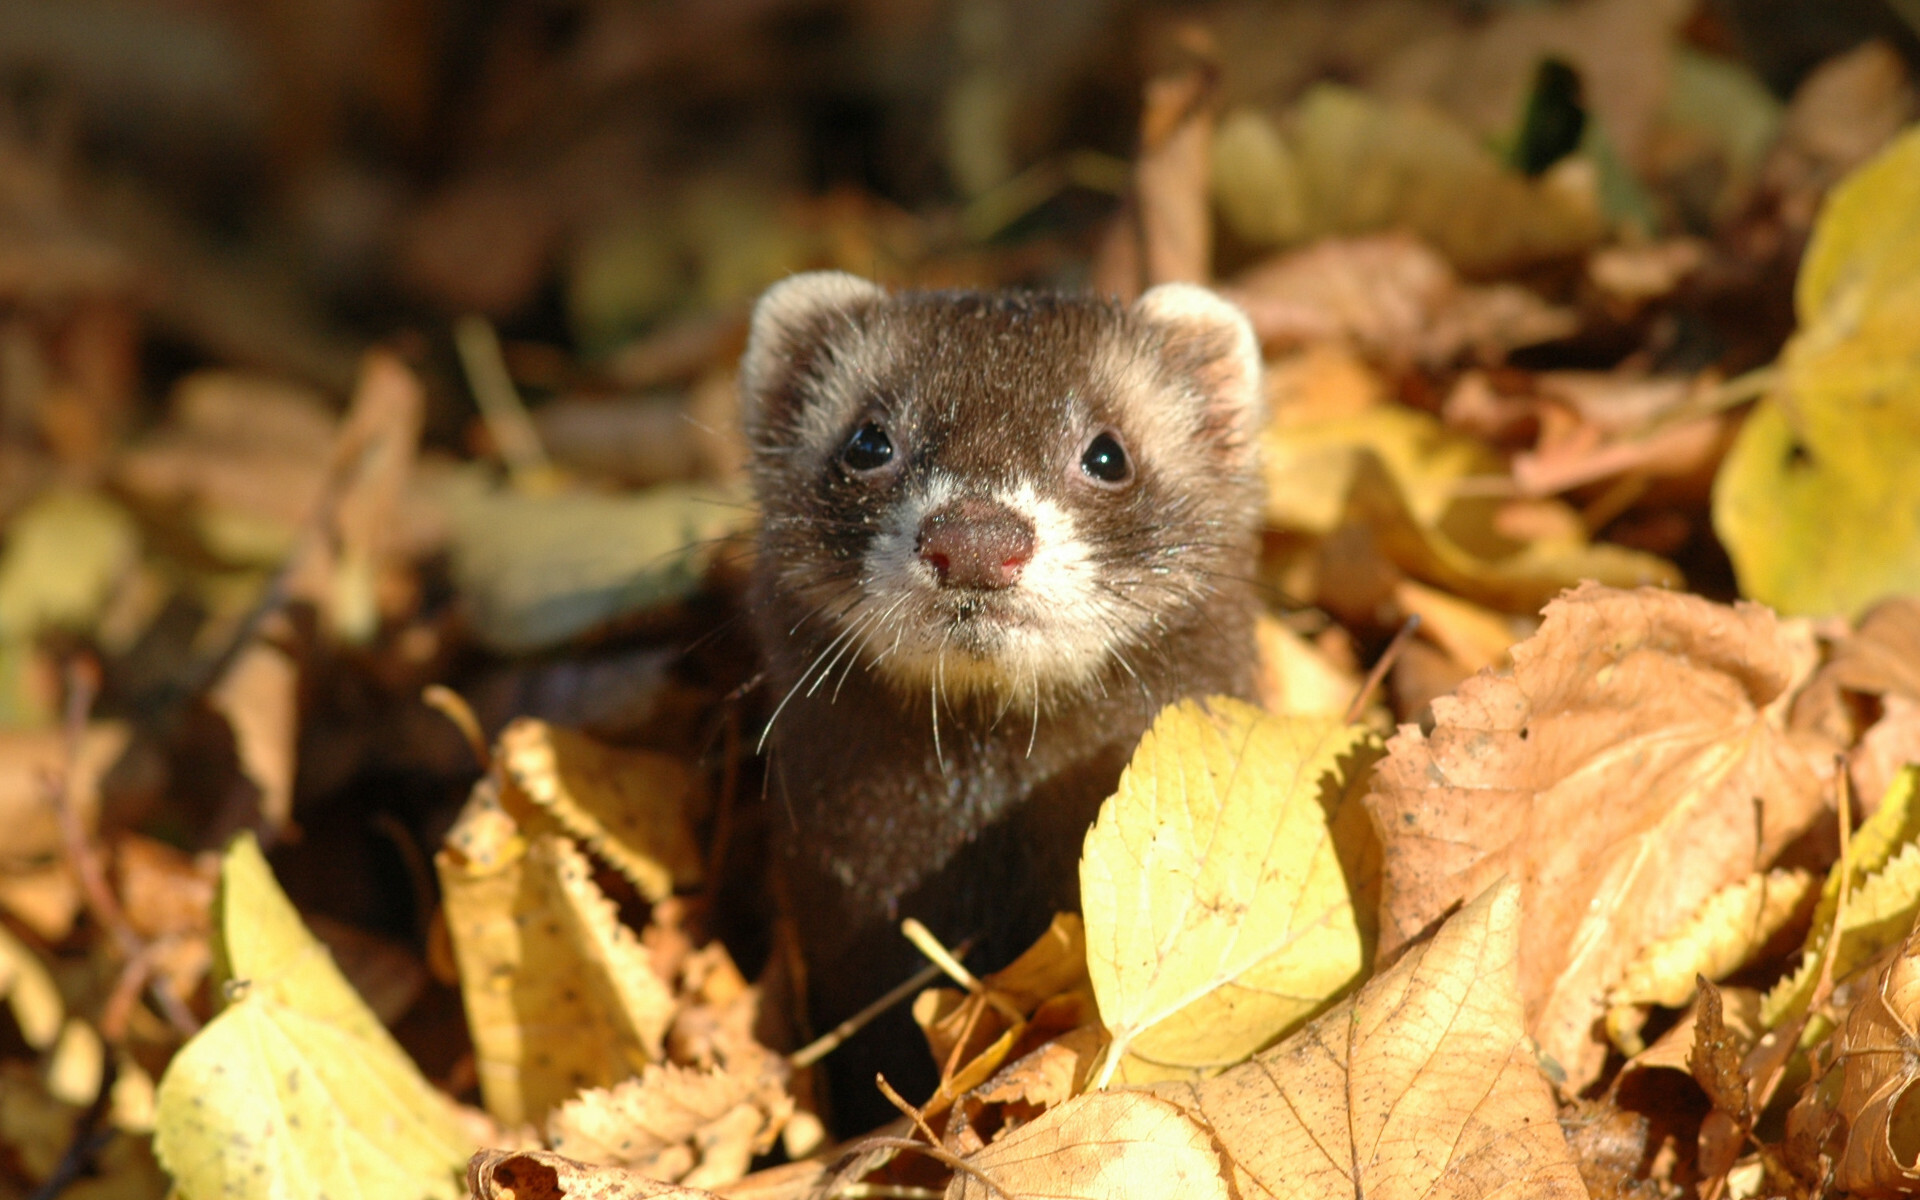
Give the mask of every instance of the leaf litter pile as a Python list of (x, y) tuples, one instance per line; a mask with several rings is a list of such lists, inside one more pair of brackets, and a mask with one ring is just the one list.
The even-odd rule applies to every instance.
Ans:
[[(125, 1197), (1795, 1197), (1920, 1194), (1920, 285), (1920, 35), (1911, 5), (1584, 0), (1543, 3), (1089, 3), (342, 4), (326, 15), (278, 1), (250, 6), (24, 4), (0, 58), (0, 830), (0, 1196)], [(795, 269), (845, 268), (896, 286), (1059, 285), (1131, 295), (1162, 281), (1208, 282), (1250, 314), (1268, 362), (1259, 703), (1190, 700), (1163, 710), (1084, 840), (1078, 911), (984, 977), (911, 928), (945, 978), (904, 995), (943, 1082), (884, 1129), (837, 1128), (816, 1097), (834, 1040), (804, 1026), (797, 959), (755, 744), (770, 709), (740, 619), (749, 534), (732, 379), (753, 295)]]

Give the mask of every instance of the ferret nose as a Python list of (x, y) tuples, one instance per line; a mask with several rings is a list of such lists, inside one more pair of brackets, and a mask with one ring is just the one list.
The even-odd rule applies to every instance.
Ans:
[(942, 587), (991, 590), (1002, 589), (1013, 585), (1034, 554), (1035, 540), (1033, 521), (1002, 503), (968, 496), (946, 503), (924, 518), (918, 534), (916, 550), (920, 558), (934, 569)]

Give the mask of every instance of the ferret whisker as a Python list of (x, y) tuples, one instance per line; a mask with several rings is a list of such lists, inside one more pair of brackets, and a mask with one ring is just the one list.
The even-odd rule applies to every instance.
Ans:
[[(836, 645), (849, 636), (849, 631), (842, 631), (815, 655), (785, 694), (768, 719), (756, 747), (756, 753), (763, 751), (774, 727), (780, 716), (794, 696), (808, 681), (822, 660)], [(813, 689), (817, 691), (817, 679)], [(813, 691), (809, 690), (808, 695), (812, 695)]]
[(820, 666), (806, 694), (809, 699), (816, 694), (842, 658), (848, 655), (857, 644), (858, 634), (874, 619), (869, 615), (864, 615), (838, 635), (833, 644), (838, 646), (832, 657)]

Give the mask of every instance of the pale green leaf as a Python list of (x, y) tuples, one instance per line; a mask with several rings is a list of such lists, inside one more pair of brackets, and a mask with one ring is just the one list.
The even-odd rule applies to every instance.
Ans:
[(223, 863), (216, 922), (228, 1000), (226, 1008), (175, 1055), (158, 1088), (155, 1149), (185, 1200), (330, 1197), (405, 1200), (461, 1197), (464, 1164), (474, 1148), (457, 1123), (451, 1102), (430, 1086), (340, 973), (325, 948), (311, 936), (276, 883), (251, 833), (236, 840)]

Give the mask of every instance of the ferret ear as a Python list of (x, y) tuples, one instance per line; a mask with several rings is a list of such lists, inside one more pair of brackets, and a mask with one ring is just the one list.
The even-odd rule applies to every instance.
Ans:
[(794, 275), (765, 290), (753, 311), (748, 342), (741, 363), (739, 387), (745, 424), (749, 430), (755, 428), (808, 364), (829, 331), (843, 318), (886, 298), (884, 290), (863, 278), (842, 271), (818, 271)]
[(1261, 350), (1248, 318), (1238, 307), (1202, 286), (1173, 282), (1151, 288), (1134, 301), (1133, 311), (1163, 333), (1163, 357), (1178, 377), (1191, 379), (1207, 402), (1206, 426), (1219, 432), (1230, 446), (1252, 446), (1265, 419)]

